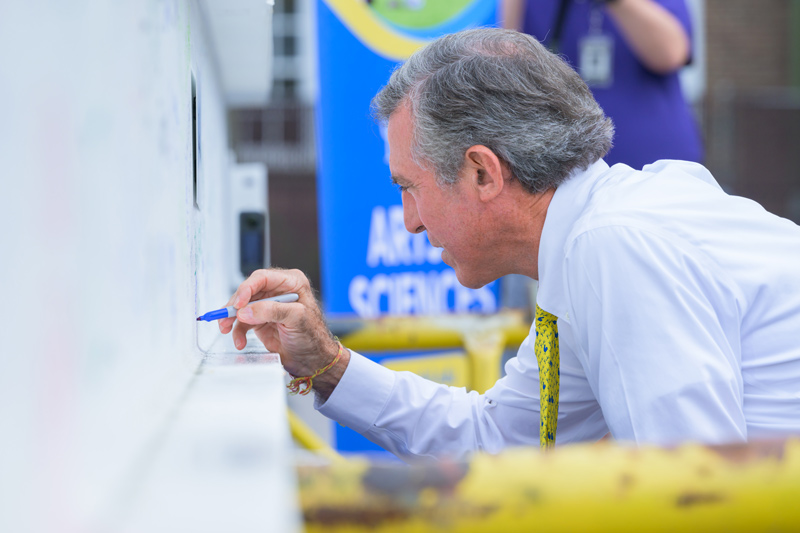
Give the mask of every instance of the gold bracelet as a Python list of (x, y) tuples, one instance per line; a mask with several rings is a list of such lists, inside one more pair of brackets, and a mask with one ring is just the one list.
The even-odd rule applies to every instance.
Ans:
[(295, 395), (299, 393), (301, 395), (306, 395), (311, 391), (313, 383), (312, 379), (324, 373), (336, 364), (339, 360), (343, 352), (343, 345), (336, 339), (339, 347), (336, 357), (327, 365), (310, 376), (302, 377), (296, 377), (290, 374), (292, 379), (287, 386), (291, 394)]

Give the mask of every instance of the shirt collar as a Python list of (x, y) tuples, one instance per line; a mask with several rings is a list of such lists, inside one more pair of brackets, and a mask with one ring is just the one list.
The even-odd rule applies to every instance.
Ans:
[(537, 294), (537, 305), (567, 322), (570, 321), (567, 311), (567, 304), (565, 294), (563, 265), (564, 261), (566, 240), (574, 224), (580, 216), (594, 186), (600, 176), (611, 168), (601, 158), (584, 170), (576, 170), (562, 183), (557, 188), (548, 207), (539, 245), (538, 260), (539, 286)]

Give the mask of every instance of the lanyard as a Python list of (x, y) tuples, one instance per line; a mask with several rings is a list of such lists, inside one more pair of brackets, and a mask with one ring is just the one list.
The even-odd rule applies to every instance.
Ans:
[(560, 39), (570, 2), (570, 0), (560, 0), (555, 21), (553, 25), (553, 32), (552, 37), (549, 42), (549, 47), (552, 52), (558, 53), (560, 48)]

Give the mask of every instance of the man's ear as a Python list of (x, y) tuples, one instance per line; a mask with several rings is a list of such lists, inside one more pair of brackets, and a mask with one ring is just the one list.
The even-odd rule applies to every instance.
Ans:
[(495, 153), (487, 147), (482, 145), (474, 145), (466, 150), (462, 179), (466, 179), (477, 193), (482, 201), (488, 201), (499, 195), (504, 186), (504, 165)]

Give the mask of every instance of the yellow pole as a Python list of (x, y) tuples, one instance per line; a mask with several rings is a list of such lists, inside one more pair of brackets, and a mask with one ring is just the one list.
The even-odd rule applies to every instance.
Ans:
[(502, 331), (496, 329), (487, 331), (475, 331), (466, 333), (464, 337), (464, 346), (467, 353), (470, 370), (470, 389), (475, 390), (482, 394), (494, 385), (500, 376), (500, 366), (505, 344), (505, 336)]
[(332, 462), (339, 462), (345, 460), (320, 437), (299, 417), (290, 409), (287, 412), (291, 435), (299, 445), (305, 449), (316, 453)]

